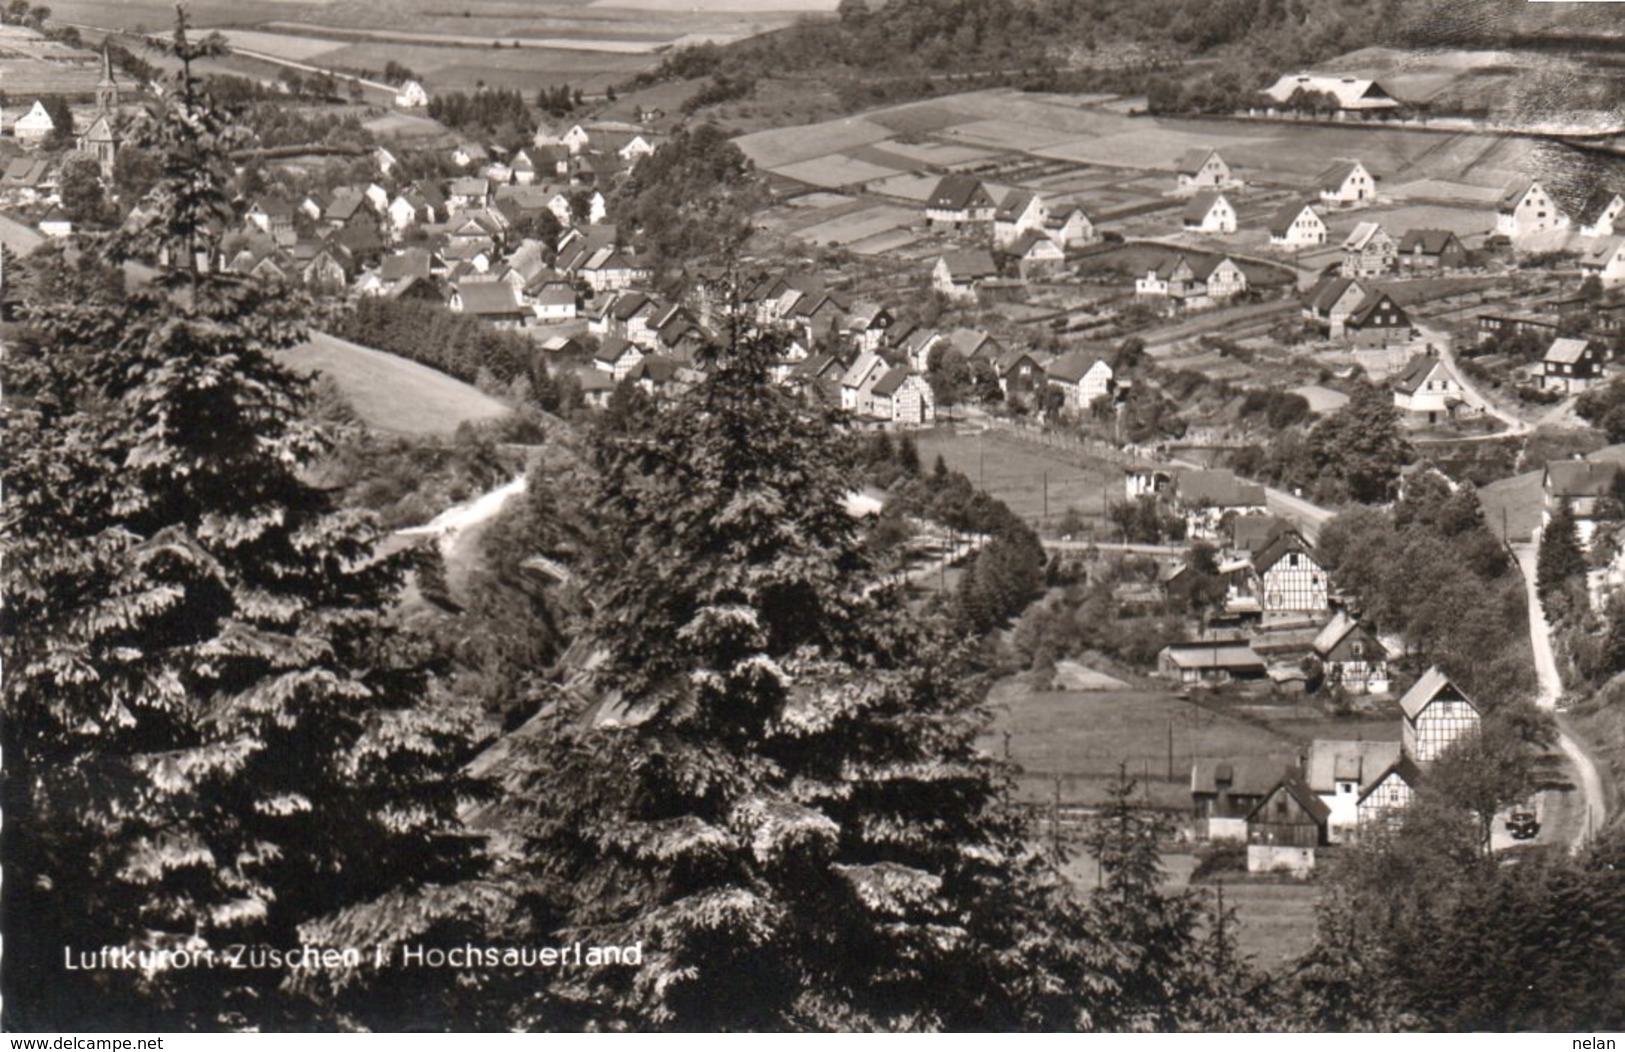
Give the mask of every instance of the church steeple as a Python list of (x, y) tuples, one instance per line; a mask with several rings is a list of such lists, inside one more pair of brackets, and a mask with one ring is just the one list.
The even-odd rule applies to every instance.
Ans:
[(101, 76), (96, 86), (96, 96), (98, 112), (109, 115), (116, 115), (119, 103), (119, 88), (114, 79), (108, 45), (104, 40)]

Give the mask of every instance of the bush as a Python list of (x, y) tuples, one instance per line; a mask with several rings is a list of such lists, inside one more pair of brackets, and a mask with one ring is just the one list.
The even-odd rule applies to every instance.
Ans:
[(1215, 875), (1225, 873), (1245, 873), (1247, 869), (1247, 845), (1242, 842), (1227, 840), (1206, 842), (1195, 854), (1196, 864), (1189, 879), (1191, 883), (1205, 882)]

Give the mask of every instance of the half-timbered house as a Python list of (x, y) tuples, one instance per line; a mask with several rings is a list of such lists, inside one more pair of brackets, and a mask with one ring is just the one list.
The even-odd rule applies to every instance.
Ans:
[(1436, 667), (1430, 667), (1401, 699), (1403, 753), (1419, 764), (1434, 761), (1451, 745), (1465, 736), (1478, 732), (1481, 714), (1475, 704)]

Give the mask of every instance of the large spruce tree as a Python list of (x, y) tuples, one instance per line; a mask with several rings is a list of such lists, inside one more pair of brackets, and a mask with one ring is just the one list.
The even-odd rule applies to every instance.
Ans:
[[(234, 945), (291, 952), (321, 935), (323, 923), (359, 911), (377, 931), (430, 924), (435, 889), (475, 873), (480, 853), (456, 823), (457, 806), (477, 793), (461, 771), (470, 750), (468, 720), (435, 699), (423, 660), (390, 629), (387, 614), (404, 579), (401, 559), (379, 557), (372, 520), (337, 508), (304, 474), (325, 443), (301, 417), (309, 386), (267, 353), (297, 335), (298, 317), (281, 291), (256, 289), (191, 266), (211, 244), (207, 218), (222, 208), (223, 118), (190, 78), (189, 64), (147, 127), (167, 167), (125, 249), (168, 245), (177, 269), (132, 292), (89, 251), (34, 261), (29, 328), (5, 353), (4, 564), (4, 1022), (8, 1029), (283, 1027), (340, 1023), (343, 1001), (318, 1007), (302, 995), (311, 973), (198, 965)], [(66, 962), (103, 947), (183, 952), (190, 968), (68, 970)], [(182, 24), (174, 42), (183, 59), (193, 55)]]
[(1083, 905), (1025, 842), (1023, 825), (1005, 806), (1005, 771), (974, 744), (987, 715), (950, 637), (911, 616), (867, 565), (858, 526), (842, 507), (850, 476), (828, 416), (768, 380), (777, 341), (735, 323), (708, 379), (632, 428), (605, 432), (600, 449), (602, 536), (611, 546), (594, 561), (597, 611), (590, 637), (602, 660), (586, 688), (561, 694), (551, 710), (515, 742), (505, 774), (512, 794), (496, 820), (522, 846), (513, 884), (529, 901), (523, 929), (540, 938), (643, 945), (642, 967), (570, 970), (543, 988), (526, 974), (519, 1025), (624, 1028), (1066, 1028), (1091, 1025), (1094, 1005), (1117, 995)]

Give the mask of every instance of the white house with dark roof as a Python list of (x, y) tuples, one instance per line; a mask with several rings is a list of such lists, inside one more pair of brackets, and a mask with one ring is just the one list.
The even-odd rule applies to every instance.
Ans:
[(1315, 325), (1333, 339), (1341, 337), (1348, 318), (1356, 308), (1366, 300), (1368, 290), (1358, 279), (1327, 274), (1319, 280), (1306, 296), (1303, 313), (1304, 319)]
[(1614, 235), (1605, 237), (1582, 257), (1579, 264), (1581, 273), (1586, 276), (1595, 276), (1606, 290), (1625, 285), (1625, 236)]
[(1014, 260), (1017, 272), (1023, 280), (1030, 281), (1050, 276), (1065, 265), (1065, 254), (1062, 247), (1039, 230), (1026, 230), (1005, 248), (1008, 257)]
[(1063, 248), (1079, 246), (1097, 241), (1099, 236), (1092, 221), (1082, 207), (1073, 205), (1052, 211), (1045, 223), (1045, 234)]
[(1224, 469), (1192, 469), (1179, 472), (1173, 476), (1172, 490), (1176, 504), (1186, 517), (1187, 539), (1194, 540), (1222, 541), (1222, 522), (1225, 516), (1267, 515), (1268, 511), (1264, 486), (1239, 479), (1232, 471)]
[(1433, 424), (1451, 418), (1465, 401), (1464, 389), (1459, 379), (1441, 357), (1422, 355), (1413, 359), (1395, 380), (1394, 403), (1403, 415), (1402, 421), (1414, 424)]
[(1268, 228), (1271, 245), (1293, 249), (1322, 245), (1326, 243), (1328, 231), (1325, 221), (1310, 203), (1294, 201), (1284, 205), (1269, 219)]
[(1237, 215), (1234, 207), (1222, 192), (1215, 190), (1203, 190), (1197, 192), (1186, 206), (1181, 217), (1183, 227), (1186, 231), (1214, 234), (1233, 234), (1237, 228)]
[(1325, 683), (1351, 694), (1384, 694), (1389, 690), (1388, 653), (1378, 636), (1359, 620), (1340, 610), (1321, 628), (1312, 645), (1312, 651), (1322, 667)]
[(1135, 292), (1138, 297), (1171, 300), (1175, 307), (1203, 307), (1227, 300), (1246, 292), (1248, 285), (1246, 273), (1229, 257), (1191, 256), (1180, 254), (1161, 263), (1136, 280)]
[(1216, 149), (1209, 148), (1200, 148), (1185, 151), (1176, 162), (1176, 190), (1183, 191), (1220, 188), (1231, 184), (1233, 180), (1231, 168)]
[(1479, 731), (1481, 715), (1475, 704), (1436, 667), (1430, 667), (1402, 697), (1400, 703), (1403, 716), (1402, 745), (1404, 754), (1417, 764), (1431, 763), (1456, 741)]
[(1376, 198), (1376, 179), (1359, 160), (1342, 160), (1321, 173), (1317, 179), (1317, 187), (1321, 201), (1327, 205), (1344, 206), (1371, 204)]
[(1018, 189), (1010, 192), (1000, 204), (994, 213), (994, 244), (1001, 247), (1013, 244), (1026, 232), (1037, 232), (1042, 236), (1050, 214), (1041, 195), (1033, 191)]
[(422, 84), (415, 80), (407, 80), (399, 88), (395, 97), (395, 106), (402, 108), (420, 108), (428, 106), (429, 97)]
[(1096, 400), (1111, 393), (1114, 385), (1114, 370), (1097, 351), (1074, 350), (1055, 359), (1046, 369), (1046, 382), (1049, 387), (1062, 391), (1066, 410), (1074, 414), (1086, 414)]
[(1384, 275), (1394, 270), (1397, 258), (1397, 244), (1378, 222), (1362, 222), (1353, 229), (1342, 245), (1343, 257), (1340, 266), (1341, 276), (1355, 278), (1366, 278)]
[(1515, 244), (1534, 236), (1564, 229), (1569, 226), (1569, 218), (1554, 198), (1549, 194), (1538, 180), (1524, 179), (1516, 183), (1505, 192), (1498, 203), (1495, 233), (1508, 238)]
[(935, 421), (934, 395), (929, 384), (923, 377), (900, 368), (891, 368), (873, 382), (869, 391), (869, 414), (898, 427), (917, 427), (929, 425)]
[(958, 229), (967, 224), (993, 223), (997, 205), (980, 180), (968, 175), (953, 174), (942, 177), (925, 202), (925, 216), (933, 226), (946, 226)]
[(985, 282), (998, 277), (998, 268), (989, 250), (977, 248), (947, 252), (938, 257), (932, 269), (932, 285), (935, 290), (954, 300), (974, 300)]
[(1596, 212), (1590, 220), (1583, 223), (1580, 229), (1581, 235), (1587, 237), (1609, 237), (1614, 235), (1616, 225), (1625, 214), (1625, 197), (1616, 193)]
[(1329, 843), (1341, 843), (1355, 838), (1359, 823), (1359, 802), (1403, 757), (1402, 742), (1390, 740), (1315, 740), (1310, 743), (1304, 762), (1304, 781), (1328, 809), (1327, 831)]
[(867, 415), (869, 410), (869, 401), (867, 393), (888, 368), (885, 362), (879, 355), (872, 352), (864, 352), (854, 361), (841, 378), (841, 406), (845, 411)]

